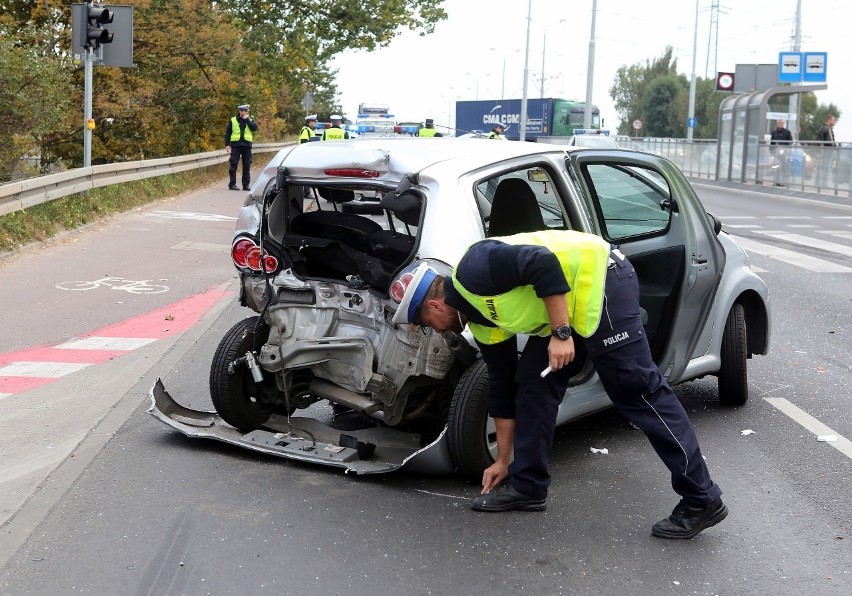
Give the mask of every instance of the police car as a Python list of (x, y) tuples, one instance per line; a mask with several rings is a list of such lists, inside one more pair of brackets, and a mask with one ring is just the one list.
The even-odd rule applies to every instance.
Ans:
[(574, 129), (574, 134), (568, 138), (567, 144), (571, 146), (586, 147), (603, 149), (610, 148), (618, 148), (618, 145), (614, 138), (611, 137), (608, 130), (592, 129)]
[[(485, 143), (476, 139), (395, 137), (305, 144), (284, 148), (267, 164), (239, 213), (230, 256), (242, 283), (239, 300), (250, 315), (226, 332), (212, 360), (209, 385), (216, 412), (199, 412), (181, 405), (159, 381), (152, 389), (152, 415), (189, 436), (214, 439), (284, 458), (337, 467), (357, 473), (385, 473), (402, 468), (435, 472), (458, 472), (477, 479), (496, 454), (494, 426), (486, 411), (487, 371), (470, 336), (393, 324), (406, 274), (422, 261), (447, 274), (470, 244), (484, 238), (535, 230), (578, 230), (599, 235), (629, 257), (638, 274), (644, 325), (655, 360), (672, 385), (711, 375), (718, 377), (719, 400), (725, 406), (741, 406), (748, 398), (747, 359), (769, 351), (771, 318), (768, 286), (751, 270), (746, 254), (706, 210), (678, 166), (663, 157), (625, 149), (617, 152), (528, 143)], [(558, 412), (559, 425), (612, 406), (589, 363), (573, 379)], [(345, 214), (341, 208), (363, 192), (380, 195), (381, 215)]]

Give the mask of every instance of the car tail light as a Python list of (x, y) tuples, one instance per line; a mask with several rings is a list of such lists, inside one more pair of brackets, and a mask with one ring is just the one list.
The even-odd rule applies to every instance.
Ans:
[(237, 267), (247, 267), (246, 256), (247, 253), (250, 248), (255, 246), (254, 242), (247, 238), (242, 238), (233, 243), (231, 254), (233, 261)]
[(413, 279), (413, 275), (410, 273), (404, 273), (400, 278), (394, 281), (390, 289), (390, 294), (395, 302), (400, 303), (404, 297), (405, 291)]
[(330, 176), (356, 178), (379, 178), (379, 171), (351, 168), (339, 168), (337, 169), (327, 169), (324, 171), (325, 175)]
[(261, 253), (260, 248), (256, 246), (252, 246), (246, 253), (246, 263), (247, 267), (255, 271), (259, 271), (260, 269)]
[(261, 251), (255, 242), (249, 238), (241, 238), (233, 244), (231, 253), (234, 264), (239, 268), (247, 268), (253, 271), (260, 271), (262, 263), (263, 269), (266, 273), (273, 273), (279, 268), (279, 260), (274, 256)]
[(266, 273), (272, 273), (276, 271), (278, 267), (278, 260), (273, 256), (268, 254), (263, 256), (263, 266)]

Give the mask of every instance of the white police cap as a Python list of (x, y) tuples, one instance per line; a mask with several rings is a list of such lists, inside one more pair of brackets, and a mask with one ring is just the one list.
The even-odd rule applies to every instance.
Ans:
[(313, 114), (305, 117), (305, 120), (308, 121), (316, 121), (319, 119), (318, 118), (317, 114)]
[(400, 304), (392, 320), (394, 324), (400, 325), (405, 324), (416, 324), (419, 320), (418, 314), (429, 288), (438, 275), (438, 271), (424, 261), (415, 266), (411, 266), (404, 270), (392, 284), (390, 293), (392, 298)]
[(249, 111), (250, 109), (250, 104), (241, 104), (243, 105), (239, 105), (237, 109), (240, 110)]
[(337, 114), (332, 114), (330, 117), (331, 120), (342, 120), (342, 116)]

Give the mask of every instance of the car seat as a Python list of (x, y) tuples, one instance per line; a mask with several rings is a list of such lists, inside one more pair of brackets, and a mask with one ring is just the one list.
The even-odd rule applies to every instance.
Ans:
[(499, 182), (492, 200), (487, 237), (507, 236), (519, 233), (538, 231), (546, 229), (536, 196), (526, 181), (518, 178), (505, 178)]

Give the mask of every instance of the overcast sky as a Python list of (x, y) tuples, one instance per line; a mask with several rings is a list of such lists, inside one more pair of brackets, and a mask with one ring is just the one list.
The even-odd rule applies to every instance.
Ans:
[[(397, 37), (388, 48), (372, 52), (349, 52), (336, 60), (340, 98), (345, 115), (353, 119), (361, 102), (387, 104), (399, 120), (421, 121), (431, 116), (439, 127), (454, 124), (456, 99), (499, 99), (504, 86), (506, 98), (521, 98), (523, 90), (528, 0), (445, 0), (444, 7), (450, 18), (437, 26), (434, 34), (423, 37), (408, 32)], [(698, 0), (698, 27), (696, 28), (696, 3), (691, 0), (598, 0), (594, 42), (593, 101), (600, 109), (606, 128), (616, 129), (618, 121), (609, 92), (619, 67), (661, 57), (667, 45), (673, 46), (679, 72), (690, 78), (695, 55), (695, 76), (715, 78), (717, 71), (734, 72), (737, 64), (777, 64), (779, 52), (792, 50), (797, 0), (718, 0), (719, 11), (710, 10), (714, 0)], [(527, 98), (548, 97), (584, 100), (586, 95), (593, 0), (532, 0), (528, 61)], [(827, 52), (827, 91), (816, 92), (820, 103), (834, 103), (843, 113), (834, 130), (837, 140), (852, 141), (852, 76), (847, 75), (852, 62), (852, 30), (845, 0), (802, 0), (801, 51)], [(714, 13), (717, 29), (711, 29)]]

